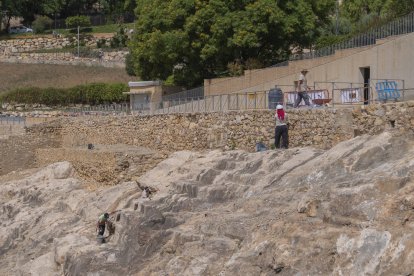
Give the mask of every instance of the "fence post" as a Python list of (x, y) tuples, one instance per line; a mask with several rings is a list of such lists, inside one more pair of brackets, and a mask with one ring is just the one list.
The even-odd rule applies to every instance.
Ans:
[(219, 106), (219, 111), (222, 111), (222, 96), (224, 95), (220, 95), (219, 102), (220, 108)]
[(402, 85), (403, 83), (402, 87), (403, 85), (403, 101), (405, 101), (405, 80), (402, 80)]
[(254, 92), (254, 108), (256, 111), (257, 107), (257, 92)]

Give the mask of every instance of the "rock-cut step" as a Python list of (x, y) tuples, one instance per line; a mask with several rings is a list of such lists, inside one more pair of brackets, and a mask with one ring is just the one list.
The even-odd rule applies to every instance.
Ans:
[(180, 194), (184, 194), (188, 196), (190, 198), (196, 198), (198, 194), (198, 187), (199, 183), (195, 182), (181, 182), (179, 183), (173, 183), (173, 188), (176, 193)]

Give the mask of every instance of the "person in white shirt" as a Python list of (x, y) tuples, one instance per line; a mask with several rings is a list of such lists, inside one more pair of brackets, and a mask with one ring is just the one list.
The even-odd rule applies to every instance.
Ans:
[[(278, 104), (276, 108), (275, 117), (276, 126), (275, 129), (275, 148), (283, 148), (287, 149), (288, 147), (288, 133), (287, 120), (287, 116), (284, 110), (282, 105)], [(282, 139), (282, 143), (280, 143), (281, 138)]]
[(308, 89), (306, 75), (308, 71), (307, 69), (302, 69), (300, 75), (299, 74), (298, 90), (298, 94), (295, 103), (294, 107), (298, 107), (300, 103), (302, 100), (303, 99), (306, 105), (309, 106), (310, 106), (309, 97), (307, 93)]

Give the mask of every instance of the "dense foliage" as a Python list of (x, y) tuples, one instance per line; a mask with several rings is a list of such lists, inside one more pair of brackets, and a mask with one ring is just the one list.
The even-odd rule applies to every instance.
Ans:
[(207, 1), (198, 0), (137, 0), (136, 17), (136, 34), (130, 46), (134, 72), (145, 80), (154, 79), (167, 80), (178, 85), (193, 86), (201, 83), (202, 79), (225, 75), (237, 75), (242, 73), (244, 69), (271, 65), (286, 59), (293, 49), (296, 52), (306, 48), (319, 48), (347, 38), (352, 34), (376, 24), (377, 20), (397, 16), (412, 10), (414, 0), (344, 0), (340, 6), (336, 0), (214, 0)]
[(38, 16), (35, 20), (32, 25), (33, 29), (36, 33), (41, 33), (52, 26), (53, 22), (49, 17), (45, 16)]
[[(63, 18), (74, 16), (96, 14), (104, 14), (115, 22), (121, 13), (134, 11), (137, 19), (133, 40), (130, 44), (131, 55), (128, 59), (128, 72), (145, 80), (154, 79), (168, 80), (168, 83), (190, 87), (200, 84), (203, 79), (221, 76), (232, 76), (242, 74), (243, 70), (264, 67), (286, 60), (293, 51), (299, 52), (305, 49), (320, 48), (342, 40), (368, 29), (392, 18), (414, 11), (414, 0), (234, 0), (39, 0), (35, 1), (23, 0), (0, 0), (0, 22), (4, 16), (7, 28), (11, 16), (23, 17), (25, 23), (31, 24), (40, 15)], [(118, 33), (111, 43), (111, 47), (123, 47), (126, 43), (126, 35), (123, 31)], [(38, 22), (41, 29), (44, 22)], [(78, 25), (70, 22), (71, 26)]]
[(367, 17), (394, 17), (403, 15), (414, 10), (414, 0), (343, 0), (341, 8), (342, 16), (348, 18), (353, 22), (357, 23)]
[(293, 47), (309, 47), (318, 35), (318, 28), (327, 24), (331, 13), (335, 6), (335, 0), (322, 0), (318, 1), (310, 0), (281, 1), (273, 0), (213, 0), (209, 1), (193, 0), (137, 0), (136, 15), (138, 19), (136, 23), (136, 35), (130, 49), (134, 57), (135, 73), (145, 79), (165, 79), (173, 77), (175, 84), (193, 85), (200, 83), (202, 79), (217, 76), (228, 70), (228, 66), (236, 62), (243, 64), (248, 60), (255, 59), (257, 64), (270, 65), (285, 59)]
[(0, 0), (0, 20), (1, 22), (4, 16), (6, 28), (8, 28), (11, 17), (22, 17), (25, 24), (31, 24), (38, 15), (45, 15), (54, 18), (57, 16), (64, 19), (71, 16), (95, 14), (104, 14), (115, 23), (122, 13), (133, 11), (136, 5), (136, 0)]
[(83, 27), (87, 27), (91, 26), (91, 23), (89, 17), (85, 16), (74, 16), (66, 18), (65, 22), (67, 27), (70, 28)]
[(92, 105), (108, 103), (119, 103), (127, 100), (127, 95), (123, 94), (128, 88), (127, 84), (118, 83), (112, 84), (95, 83), (91, 84), (81, 85), (70, 88), (41, 88), (33, 87), (17, 89), (8, 92), (0, 96), (0, 102), (32, 104), (43, 104), (51, 106), (62, 105), (62, 106), (72, 104), (87, 104)]

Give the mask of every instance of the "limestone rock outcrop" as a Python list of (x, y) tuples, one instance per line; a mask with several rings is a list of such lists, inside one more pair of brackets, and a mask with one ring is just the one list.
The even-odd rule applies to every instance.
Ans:
[[(0, 274), (67, 275), (315, 275), (409, 275), (414, 273), (413, 211), (414, 205), (414, 144), (412, 134), (403, 135), (386, 132), (376, 136), (362, 136), (340, 143), (331, 149), (298, 148), (251, 153), (241, 151), (177, 152), (134, 182), (128, 182), (112, 187), (94, 191), (86, 190), (68, 163), (55, 164), (39, 171), (1, 178), (0, 202), (2, 206), (0, 216)], [(112, 217), (116, 230), (104, 245), (97, 242), (94, 230), (97, 217), (102, 211), (116, 211)], [(143, 187), (149, 187), (151, 192), (143, 197)]]

